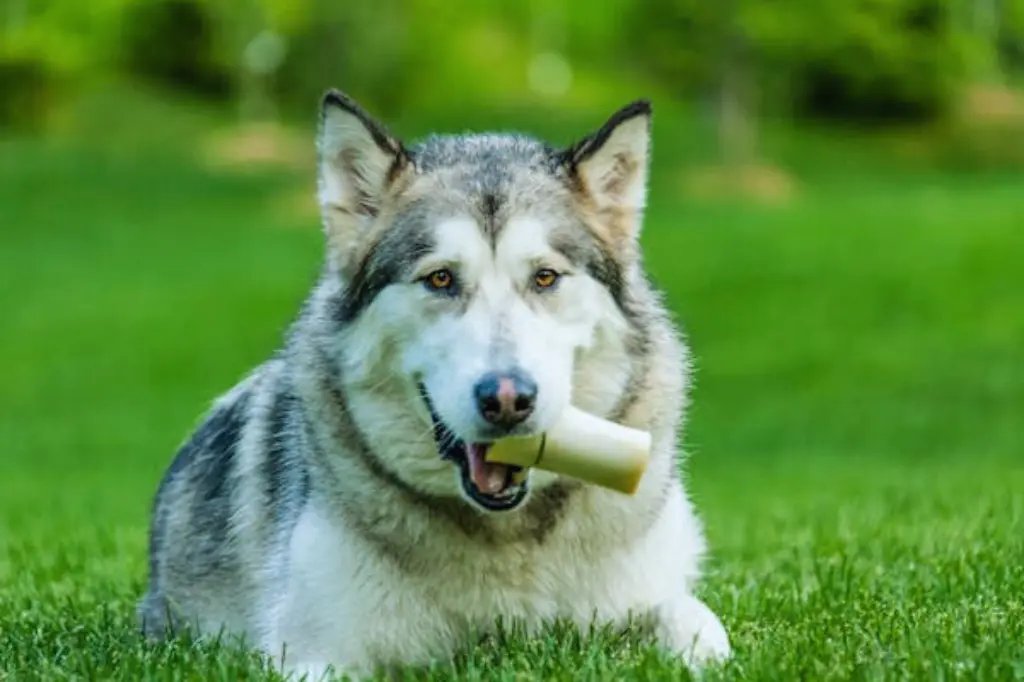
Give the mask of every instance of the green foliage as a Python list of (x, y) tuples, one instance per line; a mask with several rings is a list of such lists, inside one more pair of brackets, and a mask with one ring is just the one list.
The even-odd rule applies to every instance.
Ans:
[[(120, 20), (127, 0), (98, 0), (87, 2), (75, 2), (71, 0), (11, 0), (7, 11), (13, 13), (16, 5), (21, 9), (20, 15), (13, 15), (6, 25), (0, 24), (4, 50), (29, 51), (46, 60), (51, 69), (69, 74), (78, 74), (110, 67), (120, 36)], [(4, 19), (3, 10), (0, 10), (0, 20)]]
[(359, 95), (360, 99), (382, 115), (397, 111), (407, 100), (407, 89), (418, 70), (413, 65), (424, 46), (420, 41), (427, 30), (415, 31), (409, 9), (416, 5), (395, 0), (375, 0), (371, 2), (333, 2), (329, 0), (310, 0), (307, 20), (296, 19), (289, 31), (283, 31), (288, 42), (288, 50), (284, 63), (274, 79), (274, 90), (286, 105), (297, 111), (309, 112), (326, 87), (341, 87)]
[(1000, 18), (998, 37), (999, 56), (1004, 69), (1011, 74), (1024, 74), (1024, 0), (1005, 0), (1000, 5), (1002, 11)]
[[(327, 86), (343, 87), (384, 117), (413, 109), (439, 116), (461, 108), (516, 107), (555, 104), (565, 109), (607, 107), (610, 102), (645, 94), (693, 98), (712, 93), (737, 73), (759, 90), (752, 99), (764, 114), (795, 114), (805, 119), (853, 121), (926, 121), (941, 118), (967, 81), (1000, 77), (1019, 78), (1024, 71), (1024, 0), (644, 0), (606, 0), (597, 11), (589, 0), (531, 0), (514, 4), (495, 0), (376, 0), (372, 2), (334, 2), (324, 0), (12, 0), (0, 14), (0, 98), (0, 122), (45, 121), (47, 111), (78, 87), (124, 73), (171, 90), (222, 100), (230, 96), (243, 100), (255, 90), (286, 112), (307, 120), (315, 100)], [(270, 34), (284, 46), (282, 61), (266, 78), (246, 69), (255, 44)], [(568, 85), (547, 90), (537, 84), (538, 56), (547, 53), (568, 65)]]
[(964, 78), (968, 76), (971, 51), (975, 46), (968, 33), (957, 29), (954, 0), (833, 0), (819, 3), (813, 27), (818, 35), (806, 42), (807, 49), (796, 50), (796, 108), (800, 114), (842, 119), (913, 120), (930, 120), (946, 114)]
[(27, 52), (23, 53), (11, 49), (0, 52), (0, 128), (9, 127), (26, 130), (42, 128), (57, 97), (57, 77), (47, 60), (39, 55)]
[(0, 127), (44, 128), (58, 105), (65, 102), (96, 74), (112, 67), (111, 57), (120, 37), (117, 28), (124, 0), (98, 0), (90, 2), (11, 0), (0, 12), (0, 31)]
[(234, 76), (223, 61), (218, 59), (218, 44), (223, 41), (214, 16), (207, 4), (201, 0), (135, 0), (126, 7), (122, 22), (121, 62), (128, 73), (179, 91), (221, 97), (229, 93), (233, 87)]
[(682, 92), (713, 86), (719, 81), (723, 62), (738, 50), (745, 66), (763, 83), (766, 78), (781, 91), (763, 93), (768, 101), (791, 100), (796, 114), (813, 118), (926, 120), (943, 114), (968, 71), (969, 57), (978, 44), (956, 21), (954, 0), (736, 0), (719, 4), (688, 0), (654, 0), (634, 6), (633, 30), (647, 39), (637, 43), (647, 64), (665, 78), (678, 83)]
[(627, 17), (629, 33), (637, 38), (632, 46), (640, 64), (649, 69), (659, 78), (671, 83), (680, 94), (691, 94), (713, 83), (714, 55), (714, 41), (707, 39), (711, 31), (721, 32), (725, 14), (715, 4), (693, 0), (650, 0), (644, 3), (636, 3)]

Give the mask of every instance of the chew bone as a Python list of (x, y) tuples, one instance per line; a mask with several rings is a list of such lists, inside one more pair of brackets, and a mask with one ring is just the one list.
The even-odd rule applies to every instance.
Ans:
[(570, 476), (631, 495), (636, 492), (650, 456), (651, 437), (649, 433), (608, 421), (570, 406), (552, 428), (543, 434), (509, 437), (496, 441), (489, 449), (485, 459), (489, 461), (541, 469)]

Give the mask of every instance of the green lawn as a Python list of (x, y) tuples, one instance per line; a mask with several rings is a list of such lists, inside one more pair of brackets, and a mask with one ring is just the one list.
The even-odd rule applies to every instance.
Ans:
[[(668, 295), (693, 344), (699, 369), (687, 436), (690, 486), (706, 520), (713, 555), (704, 596), (724, 619), (738, 654), (720, 675), (731, 680), (859, 679), (1024, 679), (1024, 194), (1019, 177), (919, 177), (849, 179), (808, 188), (805, 198), (784, 209), (684, 204), (665, 186), (656, 191), (645, 237), (650, 270)], [(258, 660), (213, 647), (144, 644), (136, 633), (132, 608), (144, 585), (147, 507), (163, 467), (206, 403), (272, 350), (318, 269), (320, 238), (314, 219), (289, 216), (277, 208), (307, 180), (282, 174), (215, 175), (177, 156), (76, 145), (0, 141), (0, 668), (0, 679), (259, 679), (264, 674)], [(461, 657), (455, 669), (409, 672), (419, 679), (678, 679), (682, 669), (635, 639), (598, 636), (590, 642), (554, 629), (547, 639), (491, 641)]]

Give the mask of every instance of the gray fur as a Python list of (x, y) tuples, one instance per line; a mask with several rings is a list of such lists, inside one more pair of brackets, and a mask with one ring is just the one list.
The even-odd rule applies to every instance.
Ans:
[[(177, 629), (178, 621), (160, 586), (169, 577), (173, 580), (203, 579), (232, 572), (232, 555), (224, 550), (229, 541), (229, 521), (233, 508), (231, 478), (235, 467), (238, 444), (248, 418), (247, 411), (250, 394), (244, 390), (231, 401), (214, 407), (179, 451), (161, 481), (153, 509), (150, 542), (150, 578), (152, 588), (140, 608), (144, 630), (159, 634), (168, 629)], [(187, 538), (176, 555), (168, 555), (164, 548)]]

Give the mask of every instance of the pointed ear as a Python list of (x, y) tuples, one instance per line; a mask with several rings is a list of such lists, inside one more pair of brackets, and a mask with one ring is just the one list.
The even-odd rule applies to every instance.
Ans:
[(571, 177), (578, 189), (601, 214), (613, 214), (617, 218), (609, 226), (617, 238), (634, 237), (638, 235), (646, 201), (652, 108), (648, 100), (642, 99), (630, 103), (613, 114), (600, 129), (584, 138), (565, 152)]
[(401, 142), (393, 137), (351, 98), (337, 90), (330, 90), (322, 97), (318, 138), (318, 195), (327, 236), (332, 245), (343, 252), (351, 247), (359, 235), (379, 213), (386, 193), (411, 163)]

